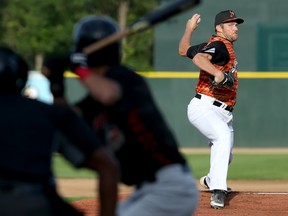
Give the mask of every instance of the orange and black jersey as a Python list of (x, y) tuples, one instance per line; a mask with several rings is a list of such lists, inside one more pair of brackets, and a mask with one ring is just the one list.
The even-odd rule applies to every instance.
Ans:
[[(198, 83), (195, 90), (198, 93), (204, 94), (214, 98), (223, 102), (230, 106), (234, 106), (236, 102), (237, 91), (238, 87), (237, 66), (237, 62), (235, 53), (233, 47), (233, 43), (222, 37), (216, 36), (212, 36), (209, 41), (204, 47), (202, 43), (198, 48), (198, 52), (207, 53), (212, 56), (211, 63), (217, 68), (222, 71), (230, 71), (234, 74), (235, 78), (235, 84), (232, 86), (216, 86), (211, 83), (211, 75), (205, 71), (201, 70), (200, 71)], [(187, 52), (187, 56), (190, 58), (194, 57), (196, 48), (190, 47)]]

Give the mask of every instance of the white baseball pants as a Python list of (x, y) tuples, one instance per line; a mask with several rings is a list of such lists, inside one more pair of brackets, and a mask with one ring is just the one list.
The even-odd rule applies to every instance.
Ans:
[(233, 117), (232, 113), (220, 107), (213, 105), (215, 98), (210, 97), (202, 94), (200, 99), (194, 97), (190, 102), (188, 106), (187, 112), (188, 118), (191, 124), (199, 130), (204, 136), (208, 138), (210, 149), (210, 169), (206, 179), (208, 185), (211, 190), (219, 189), (220, 190), (227, 190), (227, 181), (228, 167), (232, 160), (232, 150), (234, 139), (234, 132), (232, 124)]

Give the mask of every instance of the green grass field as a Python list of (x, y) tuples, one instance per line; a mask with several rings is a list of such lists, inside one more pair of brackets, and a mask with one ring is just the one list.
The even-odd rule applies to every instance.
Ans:
[[(234, 158), (229, 170), (228, 176), (230, 180), (288, 180), (288, 154), (258, 154), (234, 154)], [(68, 163), (59, 155), (55, 155), (54, 159), (54, 163), (53, 167), (57, 178), (91, 178), (95, 177), (95, 174), (89, 170), (85, 169), (75, 169)], [(191, 167), (196, 178), (199, 178), (204, 175), (207, 174), (209, 166), (209, 154), (184, 154)]]
[[(231, 164), (229, 168), (228, 178), (231, 180), (281, 180), (288, 179), (288, 154), (273, 154), (269, 155), (265, 154), (234, 154), (233, 162)], [(209, 166), (209, 154), (197, 154), (189, 155), (185, 154), (186, 157), (191, 167), (196, 178), (199, 178), (204, 175), (207, 174)]]

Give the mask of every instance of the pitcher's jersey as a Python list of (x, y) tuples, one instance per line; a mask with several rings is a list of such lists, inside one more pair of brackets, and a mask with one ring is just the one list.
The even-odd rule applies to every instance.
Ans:
[(212, 36), (209, 41), (207, 45), (200, 51), (203, 53), (208, 53), (212, 55), (211, 63), (217, 68), (222, 71), (230, 71), (234, 74), (235, 78), (235, 82), (233, 86), (216, 86), (212, 84), (211, 80), (211, 75), (203, 70), (200, 70), (199, 78), (198, 83), (195, 90), (198, 93), (204, 94), (226, 103), (229, 106), (234, 106), (236, 102), (237, 92), (238, 87), (237, 64), (236, 56), (233, 47), (233, 43), (222, 37), (216, 36)]

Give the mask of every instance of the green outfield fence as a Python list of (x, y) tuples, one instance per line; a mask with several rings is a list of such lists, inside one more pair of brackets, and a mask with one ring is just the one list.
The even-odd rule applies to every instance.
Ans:
[[(235, 147), (288, 147), (288, 115), (287, 111), (288, 105), (288, 72), (254, 72), (244, 71), (238, 72), (239, 80), (239, 90), (237, 103), (233, 112), (234, 118), (235, 142)], [(145, 77), (152, 90), (155, 100), (179, 142), (180, 146), (185, 147), (206, 147), (208, 142), (200, 133), (189, 124), (186, 113), (188, 103), (195, 94), (194, 89), (198, 80), (198, 72), (176, 72), (163, 71), (159, 72), (138, 72)], [(82, 98), (86, 93), (85, 89), (72, 73), (67, 72), (65, 81), (68, 88), (66, 92), (68, 100), (73, 103)]]

